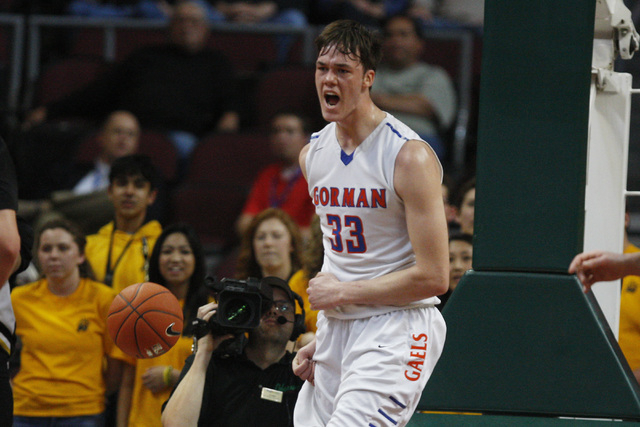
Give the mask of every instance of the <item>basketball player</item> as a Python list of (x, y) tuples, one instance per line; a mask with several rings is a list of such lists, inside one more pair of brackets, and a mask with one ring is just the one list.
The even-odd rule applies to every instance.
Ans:
[(301, 151), (300, 160), (324, 235), (325, 255), (322, 271), (309, 282), (308, 292), (311, 309), (319, 309), (317, 339), (301, 349), (293, 363), (294, 372), (306, 380), (296, 406), (294, 420), (296, 427), (406, 425), (417, 405), (423, 389), (442, 351), (446, 332), (445, 323), (435, 305), (448, 286), (448, 257), (447, 228), (441, 191), (442, 168), (434, 151), (415, 132), (373, 103), (369, 95), (380, 56), (380, 43), (370, 31), (354, 21), (342, 20), (328, 25), (316, 40), (319, 55), (316, 63), (315, 82), (324, 119), (330, 122), (323, 130), (312, 135), (310, 143)]
[(9, 356), (12, 349), (11, 345), (14, 339), (15, 319), (10, 297), (10, 287), (7, 280), (15, 270), (19, 262), (20, 240), (16, 218), (17, 202), (17, 185), (13, 163), (4, 141), (0, 138), (0, 425), (11, 426), (13, 415), (13, 396), (9, 378)]

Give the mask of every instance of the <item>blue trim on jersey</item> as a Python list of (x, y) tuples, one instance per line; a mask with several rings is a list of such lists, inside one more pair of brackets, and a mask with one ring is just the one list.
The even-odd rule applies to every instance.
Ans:
[(345, 166), (349, 164), (353, 159), (353, 156), (355, 151), (348, 155), (341, 149), (341, 160)]
[(399, 137), (402, 139), (407, 140), (409, 139), (405, 137), (389, 123), (387, 123), (389, 122), (385, 123), (391, 130), (394, 133)]
[(378, 409), (378, 412), (395, 425), (397, 425), (397, 421), (396, 421), (393, 419), (381, 409)]
[(402, 404), (402, 403), (392, 396), (389, 396), (389, 399), (397, 405), (404, 409), (406, 409), (406, 405)]
[(320, 135), (318, 134), (314, 134), (310, 137), (310, 141), (311, 140), (319, 138)]

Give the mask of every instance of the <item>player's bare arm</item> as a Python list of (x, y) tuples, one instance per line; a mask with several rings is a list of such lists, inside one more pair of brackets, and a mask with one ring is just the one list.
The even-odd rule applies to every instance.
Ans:
[(310, 145), (311, 144), (306, 144), (301, 150), (299, 156), (299, 162), (301, 169), (302, 172), (306, 180), (307, 178), (306, 162), (306, 158)]
[(409, 235), (416, 258), (416, 264), (412, 267), (373, 279), (350, 282), (348, 287), (338, 281), (334, 275), (327, 273), (320, 273), (310, 281), (308, 290), (309, 300), (313, 309), (330, 309), (344, 304), (387, 305), (402, 305), (446, 292), (448, 284), (448, 236), (440, 185), (441, 170), (435, 154), (422, 141), (408, 141), (400, 151), (396, 160), (394, 176), (395, 190), (404, 202)]
[(600, 251), (584, 252), (576, 256), (571, 263), (569, 267), (569, 273), (576, 274), (585, 288), (585, 292), (589, 290), (593, 284), (599, 282), (616, 280), (628, 275), (640, 275), (640, 253), (621, 254), (610, 252)]
[(9, 209), (2, 209), (0, 213), (0, 287), (2, 287), (16, 268), (16, 261), (19, 256), (20, 246), (20, 239), (17, 227), (15, 210)]

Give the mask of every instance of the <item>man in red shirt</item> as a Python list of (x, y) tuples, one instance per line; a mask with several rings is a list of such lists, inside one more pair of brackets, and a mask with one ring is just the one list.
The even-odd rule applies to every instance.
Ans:
[(282, 209), (289, 214), (305, 234), (308, 228), (315, 210), (310, 198), (306, 181), (299, 166), (298, 156), (303, 146), (308, 142), (310, 134), (308, 120), (293, 112), (281, 112), (273, 117), (271, 127), (270, 142), (272, 152), (278, 161), (266, 167), (261, 171), (253, 184), (251, 191), (236, 225), (237, 232), (242, 235), (253, 218), (263, 210), (269, 207), (274, 207)]

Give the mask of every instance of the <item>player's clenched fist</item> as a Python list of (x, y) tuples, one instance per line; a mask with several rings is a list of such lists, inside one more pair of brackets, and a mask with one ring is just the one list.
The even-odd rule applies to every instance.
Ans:
[(293, 370), (294, 374), (304, 380), (314, 384), (315, 363), (312, 359), (316, 348), (316, 342), (315, 339), (302, 348), (300, 350), (296, 355), (292, 363)]
[(341, 304), (340, 297), (341, 292), (344, 288), (342, 283), (333, 274), (320, 272), (314, 278), (310, 280), (307, 291), (311, 308), (315, 310), (322, 310), (331, 309)]

